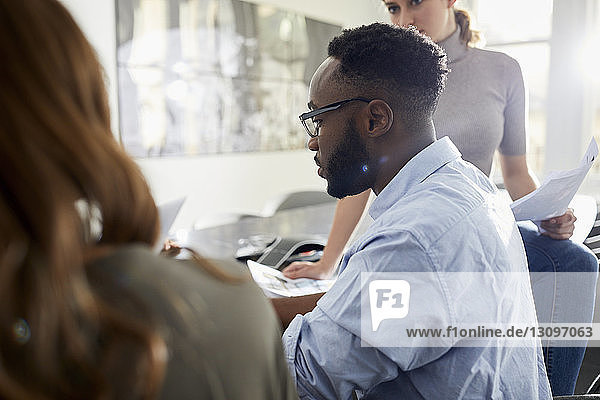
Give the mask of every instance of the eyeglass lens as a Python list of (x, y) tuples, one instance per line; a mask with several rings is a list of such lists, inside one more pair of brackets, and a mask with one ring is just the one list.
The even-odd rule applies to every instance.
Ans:
[(312, 137), (316, 137), (318, 132), (317, 133), (317, 128), (312, 118), (309, 118), (302, 121), (308, 134)]

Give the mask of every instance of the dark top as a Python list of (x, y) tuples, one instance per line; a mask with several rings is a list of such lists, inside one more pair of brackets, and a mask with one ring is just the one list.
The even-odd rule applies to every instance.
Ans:
[(106, 279), (113, 280), (140, 301), (156, 319), (168, 348), (168, 362), (160, 399), (250, 399), (265, 400), (298, 399), (284, 360), (279, 323), (270, 304), (249, 276), (240, 272), (239, 266), (219, 266), (227, 271), (246, 278), (242, 283), (233, 284), (220, 281), (194, 262), (169, 259), (154, 254), (145, 246), (134, 245), (124, 247), (109, 255), (93, 262), (90, 266), (90, 276), (100, 277), (92, 285)]

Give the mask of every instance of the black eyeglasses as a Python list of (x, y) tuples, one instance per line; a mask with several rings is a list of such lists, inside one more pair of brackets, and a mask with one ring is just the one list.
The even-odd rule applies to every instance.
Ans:
[(354, 101), (360, 101), (369, 103), (371, 100), (362, 97), (353, 98), (344, 100), (330, 104), (302, 114), (299, 117), (299, 118), (307, 133), (311, 137), (318, 137), (319, 133), (320, 125), (316, 124), (313, 119), (315, 116), (331, 111), (338, 109), (345, 104)]

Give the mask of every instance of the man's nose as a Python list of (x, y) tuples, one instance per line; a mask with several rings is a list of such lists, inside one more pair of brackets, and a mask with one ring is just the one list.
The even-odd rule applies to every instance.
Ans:
[(311, 137), (308, 141), (308, 146), (309, 150), (314, 151), (318, 151), (319, 149), (318, 142), (318, 138), (314, 137)]

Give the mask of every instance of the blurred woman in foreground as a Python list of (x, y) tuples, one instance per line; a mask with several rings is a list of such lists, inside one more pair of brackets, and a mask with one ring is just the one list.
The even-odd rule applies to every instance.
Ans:
[(112, 137), (102, 70), (90, 45), (65, 8), (55, 0), (0, 1), (0, 227), (0, 397), (8, 399), (210, 398), (215, 399), (288, 399), (296, 396), (283, 359), (278, 323), (265, 298), (246, 276), (223, 271), (202, 260), (178, 262), (152, 254), (151, 248), (158, 234), (158, 212), (140, 171)]

